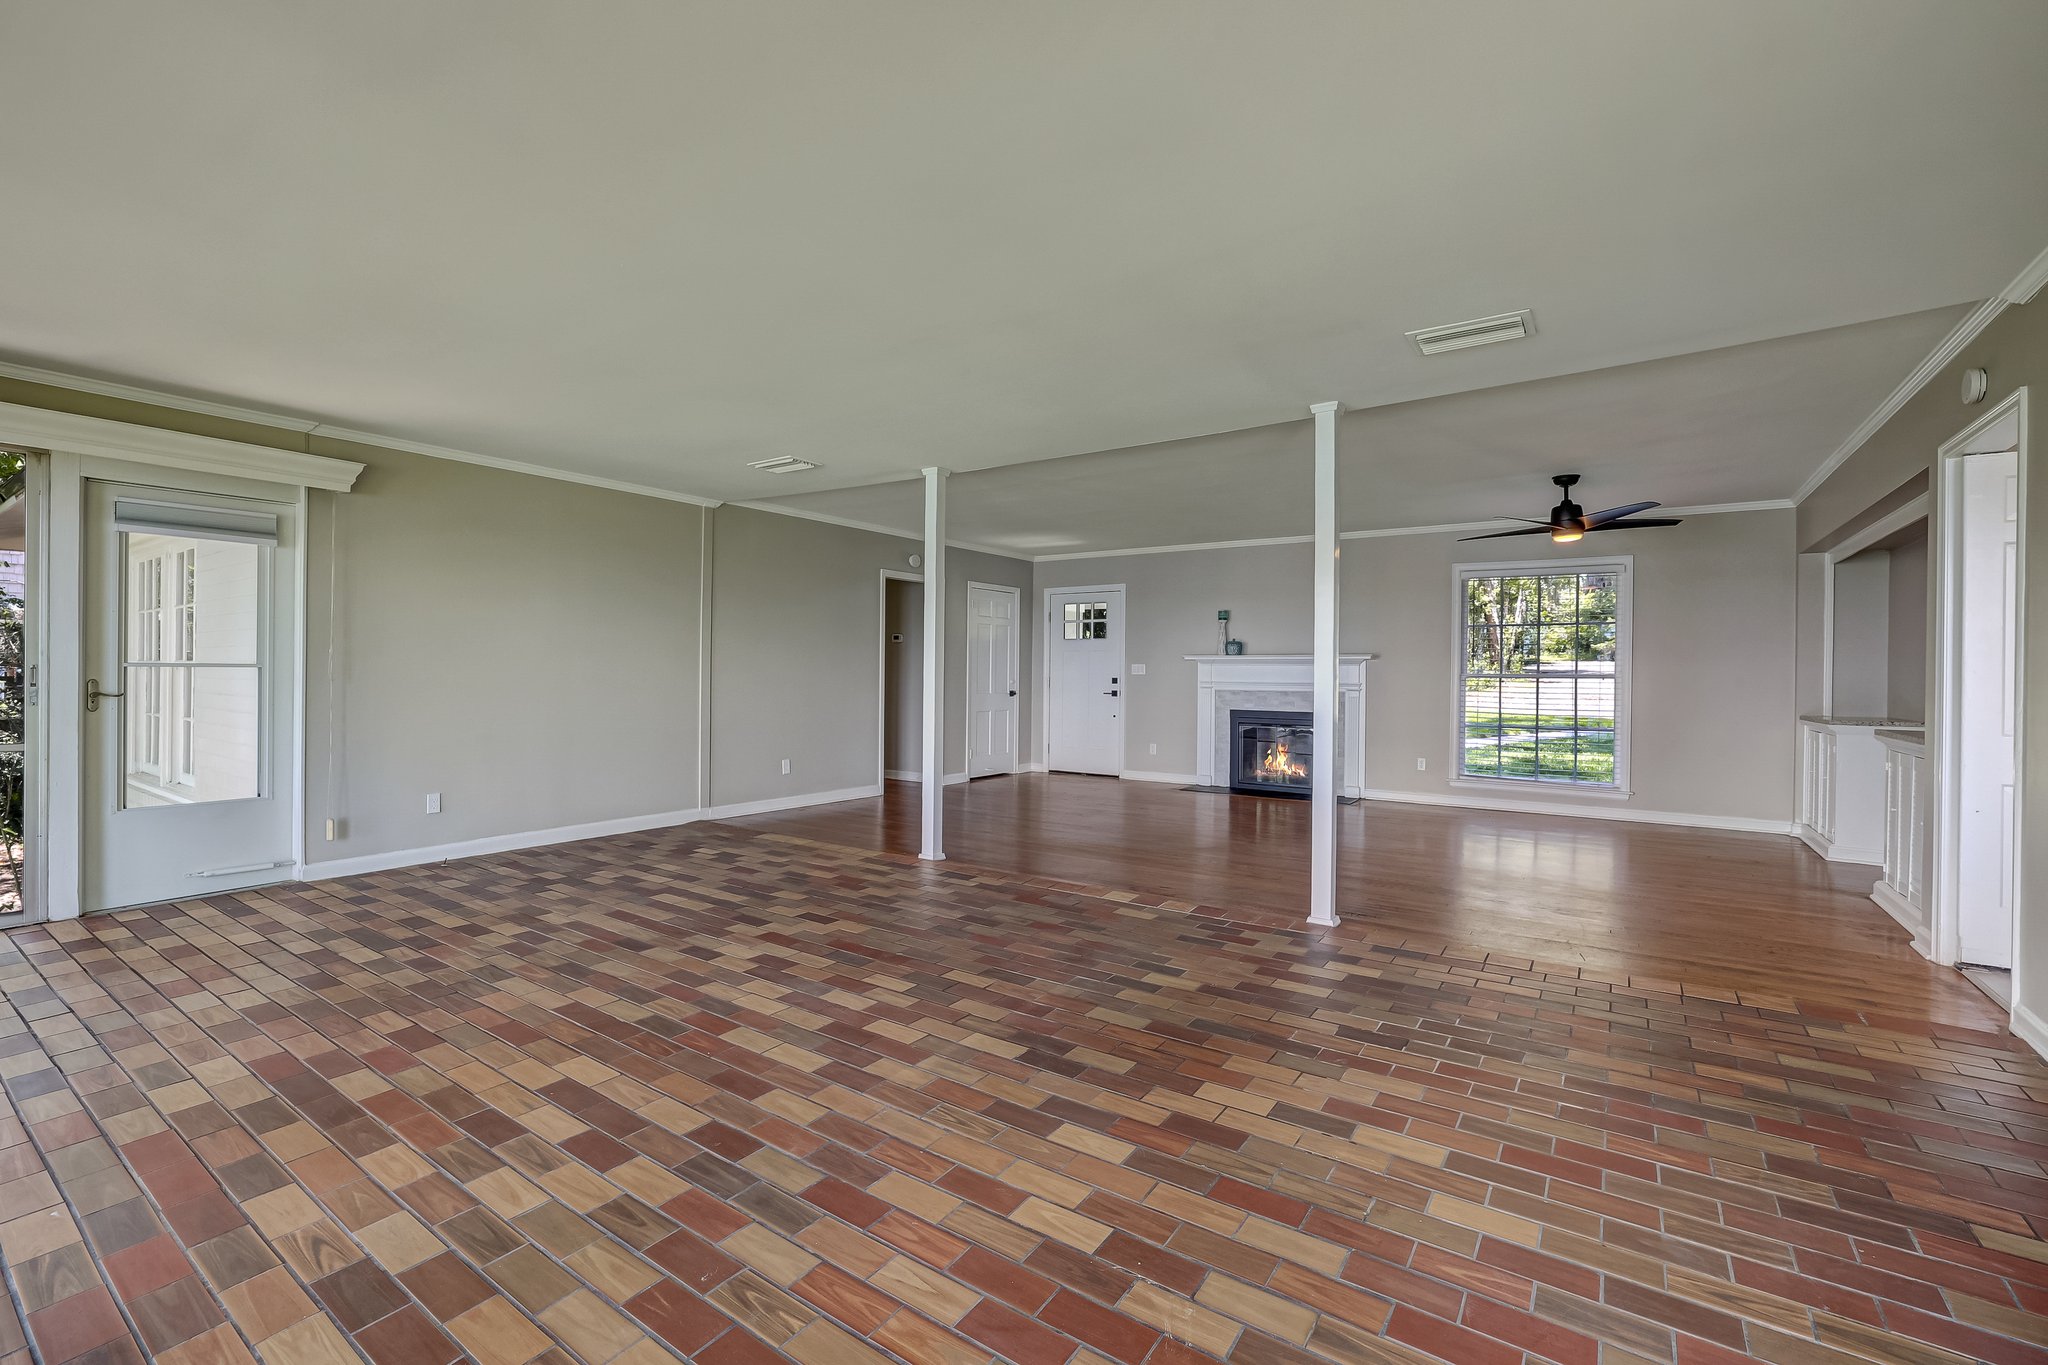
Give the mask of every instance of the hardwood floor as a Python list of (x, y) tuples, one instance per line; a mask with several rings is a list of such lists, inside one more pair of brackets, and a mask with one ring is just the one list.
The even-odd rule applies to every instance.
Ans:
[[(1368, 926), (1309, 932), (1293, 912), (1231, 911), (720, 825), (700, 825), (295, 887), (240, 893), (18, 931), (0, 940), (0, 1365), (268, 1362), (272, 1365), (649, 1365), (681, 1358), (709, 1365), (1538, 1365), (1717, 1365), (1749, 1357), (1792, 1365), (2048, 1365), (2048, 1070), (2004, 1033), (1603, 980), (1583, 970), (1388, 943)], [(1604, 885), (1633, 842), (1578, 844), (1441, 818), (1368, 843), (1522, 848), (1481, 869), (1498, 878), (1531, 856)], [(1774, 850), (1742, 843), (1729, 862), (1764, 878)]]
[[(1538, 962), (1611, 980), (1674, 984), (1761, 1001), (1772, 998), (1980, 1028), (2003, 1028), (2004, 1014), (1957, 972), (1929, 964), (1868, 896), (1875, 872), (1825, 862), (1794, 838), (1366, 801), (1339, 808), (1341, 932), (1390, 943)], [(1145, 890), (1216, 906), (1298, 911), (1306, 902), (1307, 806), (1303, 802), (1194, 793), (1161, 784), (1055, 774), (985, 779), (947, 789), (947, 852), (952, 859), (1026, 875)], [(884, 797), (746, 818), (732, 823), (873, 849), (915, 854), (919, 838), (918, 786), (891, 782)]]

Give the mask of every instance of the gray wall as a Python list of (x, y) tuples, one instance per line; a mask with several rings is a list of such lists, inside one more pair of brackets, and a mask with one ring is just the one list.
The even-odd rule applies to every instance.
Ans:
[[(910, 539), (735, 506), (722, 506), (713, 513), (711, 641), (711, 800), (718, 806), (873, 786), (878, 781), (882, 568), (910, 571), (907, 557), (920, 547)], [(1031, 565), (1023, 561), (952, 548), (947, 555), (947, 674), (945, 767), (948, 773), (965, 773), (965, 616), (967, 580), (1029, 588)], [(1021, 639), (1020, 752), (1028, 752), (1032, 640)], [(779, 773), (784, 756), (793, 762), (790, 775)]]
[[(319, 861), (690, 809), (698, 806), (697, 671), (701, 508), (370, 447), (331, 443), (321, 451), (367, 464), (351, 494), (314, 493), (310, 533), (307, 782), (308, 858)], [(327, 643), (337, 643), (336, 692), (330, 693)], [(327, 816), (340, 820), (341, 838), (323, 840)], [(442, 793), (442, 813), (426, 815), (425, 796)], [(330, 566), (339, 618), (329, 622)]]
[[(1596, 544), (1564, 548), (1533, 537), (1508, 549), (1434, 535), (1373, 537), (1343, 542), (1341, 650), (1379, 654), (1367, 667), (1366, 784), (1371, 789), (1435, 796), (1470, 792), (1448, 781), (1456, 671), (1454, 564), (1631, 553), (1635, 559), (1630, 798), (1625, 801), (1522, 786), (1498, 788), (1502, 797), (1600, 809), (1621, 805), (1645, 810), (1779, 822), (1792, 819), (1796, 564), (1791, 510), (1703, 515), (1666, 531), (1606, 534)], [(1310, 550), (1296, 544), (1039, 563), (1034, 588), (1124, 583), (1128, 658), (1148, 671), (1131, 677), (1126, 724), (1127, 770), (1192, 774), (1196, 672), (1181, 656), (1214, 652), (1216, 610), (1227, 608), (1248, 653), (1305, 653), (1309, 648)]]
[[(2048, 1028), (2048, 668), (2034, 664), (2048, 640), (2048, 470), (2044, 470), (2039, 404), (2048, 401), (2048, 294), (2008, 310), (1970, 344), (1798, 507), (1800, 547), (1823, 545), (1864, 522), (1905, 484), (1924, 483), (1939, 447), (1991, 407), (2025, 386), (2035, 407), (2032, 448), (2028, 451), (2024, 613), (2021, 632), (2023, 856), (2016, 979), (2017, 1003), (2035, 1018), (2035, 1028)], [(1984, 406), (1964, 407), (1956, 398), (1964, 370), (1986, 368), (1991, 381)]]
[[(0, 400), (363, 462), (355, 492), (312, 495), (308, 550), (306, 821), (309, 862), (333, 861), (615, 820), (653, 819), (712, 805), (870, 786), (876, 782), (880, 568), (906, 569), (915, 541), (737, 507), (713, 509), (426, 457), (230, 419), (0, 378)], [(1030, 587), (1028, 563), (955, 549), (949, 557), (948, 769), (964, 772), (966, 581)], [(1031, 639), (1021, 640), (1021, 748), (1030, 753)], [(707, 532), (714, 574), (710, 618), (699, 626)], [(713, 688), (700, 713), (700, 671), (708, 661)], [(425, 814), (426, 793), (442, 793), (442, 813)], [(328, 816), (338, 819), (340, 838), (323, 838)]]
[(1834, 689), (1830, 714), (1847, 717), (1889, 716), (1889, 665), (1888, 625), (1890, 606), (1889, 554), (1882, 550), (1869, 550), (1836, 564), (1834, 614)]
[(1887, 646), (1887, 715), (1912, 720), (1924, 720), (1929, 669), (1928, 634), (1929, 577), (1928, 540), (1924, 533), (1893, 547), (1890, 552)]
[(923, 589), (921, 583), (893, 579), (886, 584), (886, 605), (883, 649), (885, 653), (885, 767), (893, 772), (914, 773), (922, 768), (922, 711)]

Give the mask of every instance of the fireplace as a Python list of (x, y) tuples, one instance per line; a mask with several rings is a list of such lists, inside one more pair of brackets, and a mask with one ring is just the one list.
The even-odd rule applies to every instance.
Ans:
[(1313, 761), (1312, 715), (1308, 712), (1245, 710), (1230, 711), (1231, 736), (1229, 785), (1232, 791), (1255, 794), (1306, 797), (1310, 794), (1310, 777)]

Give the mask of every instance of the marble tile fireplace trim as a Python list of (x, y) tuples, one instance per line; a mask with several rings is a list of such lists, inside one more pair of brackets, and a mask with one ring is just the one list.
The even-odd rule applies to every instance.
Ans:
[[(1196, 739), (1197, 782), (1206, 786), (1228, 786), (1231, 710), (1310, 711), (1312, 707), (1312, 659), (1308, 656), (1183, 656), (1197, 664)], [(1339, 792), (1344, 797), (1362, 796), (1364, 784), (1364, 739), (1363, 710), (1365, 663), (1375, 655), (1342, 655), (1339, 670)]]

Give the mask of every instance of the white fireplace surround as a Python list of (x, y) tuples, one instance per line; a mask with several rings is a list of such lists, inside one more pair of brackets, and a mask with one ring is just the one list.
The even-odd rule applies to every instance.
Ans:
[[(1183, 657), (1197, 665), (1196, 740), (1197, 782), (1207, 786), (1229, 786), (1230, 711), (1235, 710), (1312, 711), (1313, 657), (1305, 655), (1242, 656), (1204, 655)], [(1363, 703), (1365, 664), (1374, 654), (1341, 655), (1339, 662), (1339, 746), (1343, 757), (1338, 781), (1342, 797), (1358, 797), (1363, 793), (1364, 753)]]

